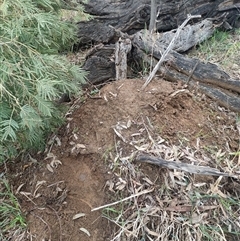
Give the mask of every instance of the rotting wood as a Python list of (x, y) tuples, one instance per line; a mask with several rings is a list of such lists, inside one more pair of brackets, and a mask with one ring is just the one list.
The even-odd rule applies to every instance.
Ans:
[(115, 52), (115, 57), (116, 75), (116, 80), (126, 79), (127, 77), (127, 55), (130, 51), (132, 46), (131, 41), (129, 38), (123, 39), (124, 38), (120, 38), (118, 42), (116, 43)]
[(87, 55), (86, 58), (83, 68), (88, 72), (88, 80), (93, 84), (98, 84), (104, 82), (108, 80), (115, 80), (116, 73), (115, 70), (115, 63), (114, 59), (115, 45), (113, 44), (109, 45), (105, 45), (101, 44), (96, 47), (92, 48)]

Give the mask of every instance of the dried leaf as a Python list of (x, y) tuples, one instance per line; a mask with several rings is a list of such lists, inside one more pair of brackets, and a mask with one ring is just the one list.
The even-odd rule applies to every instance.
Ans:
[(192, 205), (180, 205), (176, 206), (170, 206), (165, 208), (164, 210), (168, 211), (177, 212), (190, 212), (192, 209), (193, 208)]
[(191, 221), (192, 224), (201, 223), (205, 217), (206, 218), (208, 215), (208, 213), (204, 213), (200, 214), (196, 213), (193, 213)]
[(134, 133), (130, 135), (133, 136), (131, 137), (139, 136), (143, 133)]
[(29, 192), (25, 192), (21, 191), (20, 194), (22, 195), (29, 196), (33, 195)]
[(149, 148), (149, 144), (145, 144), (139, 147), (135, 145), (133, 146), (139, 151), (145, 151)]
[(113, 128), (116, 135), (121, 139), (122, 139), (122, 141), (126, 143), (126, 141), (124, 137), (114, 128)]
[(130, 128), (132, 123), (131, 120), (128, 120), (127, 124), (127, 128)]
[(116, 183), (116, 189), (119, 190), (123, 190), (125, 187), (127, 183), (126, 181), (121, 178), (119, 178), (119, 182)]
[(201, 211), (203, 211), (215, 209), (219, 207), (218, 205), (214, 206), (198, 206), (198, 210)]
[(36, 189), (37, 188), (46, 183), (46, 181), (44, 180), (40, 181), (38, 181), (36, 185)]
[(74, 140), (78, 140), (78, 136), (75, 132), (73, 135), (73, 137), (76, 139)]
[(146, 232), (150, 235), (157, 237), (160, 237), (160, 234), (151, 230), (146, 227), (148, 226), (143, 227), (145, 228)]
[(42, 195), (38, 193), (37, 195), (37, 192), (38, 190), (41, 186), (42, 185), (46, 183), (46, 181), (44, 180), (40, 181), (38, 181), (35, 187), (35, 191), (34, 191), (33, 196), (34, 198), (38, 198), (38, 197)]
[(50, 165), (52, 166), (50, 167), (56, 168), (59, 166), (57, 165), (62, 165), (62, 162), (59, 160), (57, 160), (53, 159), (55, 160), (51, 161)]
[(109, 191), (114, 192), (113, 188), (114, 186), (114, 182), (112, 180), (108, 180), (105, 185), (106, 187), (107, 185), (109, 187)]
[(64, 190), (59, 187), (56, 187), (56, 190), (58, 193), (63, 191)]
[(58, 146), (61, 146), (61, 141), (59, 137), (56, 137), (55, 140), (56, 141)]
[(78, 149), (86, 149), (86, 146), (83, 144), (77, 144), (74, 146)]
[(28, 154), (29, 158), (31, 162), (36, 163), (38, 162), (36, 159), (32, 158), (30, 154)]
[(79, 213), (77, 214), (76, 214), (73, 216), (73, 220), (76, 220), (77, 219), (85, 216), (85, 213)]
[(220, 183), (222, 179), (222, 176), (219, 176), (215, 183), (216, 184), (210, 184), (210, 190), (213, 194), (217, 194), (224, 198), (227, 198), (227, 195), (226, 195), (218, 188)]
[(119, 184), (121, 185), (116, 185), (116, 189), (119, 190), (123, 190), (125, 188), (126, 184)]
[(108, 102), (108, 100), (106, 96), (106, 95), (105, 93), (103, 97), (106, 102)]
[(80, 231), (84, 232), (86, 234), (90, 237), (91, 236), (88, 230), (84, 228), (80, 228)]
[(201, 187), (207, 184), (208, 183), (197, 183), (193, 184), (195, 187)]
[(76, 157), (79, 154), (91, 154), (95, 153), (100, 149), (102, 148), (100, 146), (99, 148), (95, 145), (88, 144), (86, 147), (84, 144), (79, 144), (79, 143), (75, 145), (71, 150), (71, 154), (75, 155)]
[(185, 186), (189, 185), (185, 182), (175, 181), (178, 185)]
[(117, 94), (113, 93), (110, 91), (109, 94), (116, 98), (117, 96)]
[(43, 159), (46, 160), (50, 158), (55, 158), (56, 156), (52, 153), (48, 153), (46, 157)]
[(149, 179), (150, 178), (144, 177), (143, 180), (145, 180), (148, 184), (153, 185), (155, 184)]
[(47, 170), (53, 173), (54, 171), (52, 167), (51, 168), (50, 164), (47, 164), (46, 166)]
[(34, 197), (35, 199), (41, 196), (41, 194), (39, 193), (35, 194)]
[(22, 184), (17, 188), (16, 193), (17, 195), (21, 189), (25, 184), (24, 183)]

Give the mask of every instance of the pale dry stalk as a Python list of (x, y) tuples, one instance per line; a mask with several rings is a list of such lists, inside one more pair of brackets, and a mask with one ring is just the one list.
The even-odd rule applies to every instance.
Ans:
[(177, 30), (175, 35), (171, 41), (167, 48), (163, 53), (160, 59), (152, 71), (142, 87), (143, 90), (151, 81), (155, 75), (159, 68), (166, 58), (169, 53), (174, 47), (176, 41), (180, 33), (185, 26), (189, 21), (190, 20), (194, 18), (199, 18), (202, 16), (200, 15), (188, 15), (188, 17), (180, 26)]

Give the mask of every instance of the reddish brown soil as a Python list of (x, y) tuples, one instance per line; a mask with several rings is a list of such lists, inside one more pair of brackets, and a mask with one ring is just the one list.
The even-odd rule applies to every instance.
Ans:
[[(217, 110), (217, 105), (193, 92), (183, 90), (180, 84), (175, 84), (160, 80), (153, 80), (145, 90), (141, 90), (142, 80), (135, 79), (115, 82), (109, 84), (102, 88), (98, 94), (77, 103), (73, 111), (69, 114), (67, 123), (59, 131), (56, 135), (58, 139), (53, 144), (49, 144), (47, 151), (55, 156), (55, 164), (58, 165), (57, 159), (62, 163), (52, 169), (48, 166), (53, 161), (54, 157), (46, 158), (47, 154), (35, 156), (37, 163), (28, 157), (10, 168), (14, 174), (12, 180), (16, 193), (27, 219), (32, 240), (70, 241), (110, 240), (112, 225), (101, 216), (101, 211), (91, 212), (91, 209), (113, 201), (113, 199), (105, 186), (107, 180), (111, 179), (112, 175), (108, 168), (107, 154), (115, 148), (115, 143), (118, 138), (114, 133), (113, 128), (118, 122), (131, 120), (134, 126), (141, 118), (148, 119), (158, 135), (165, 139), (171, 144), (186, 144), (190, 146), (195, 146), (197, 136), (201, 141), (201, 146), (211, 149), (217, 148), (226, 149), (226, 136), (231, 150), (236, 150), (238, 146), (238, 136), (235, 127), (235, 118), (231, 114)], [(154, 178), (157, 173), (150, 175), (153, 169), (149, 169), (146, 164), (140, 168), (146, 168), (147, 173)], [(85, 213), (84, 217), (73, 220), (74, 214)], [(79, 229), (84, 228), (89, 231), (90, 237)], [(131, 151), (126, 148), (125, 152)], [(22, 183), (23, 187), (19, 188)]]

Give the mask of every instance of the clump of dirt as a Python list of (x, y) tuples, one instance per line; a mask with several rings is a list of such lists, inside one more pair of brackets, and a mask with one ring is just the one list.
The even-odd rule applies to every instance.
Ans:
[[(110, 240), (113, 226), (108, 220), (102, 217), (101, 211), (90, 211), (94, 208), (113, 201), (115, 194), (111, 194), (106, 185), (114, 176), (113, 169), (109, 167), (112, 165), (111, 156), (116, 151), (117, 143), (120, 139), (124, 143), (129, 142), (116, 127), (120, 125), (131, 127), (131, 137), (139, 134), (139, 125), (146, 123), (152, 127), (151, 135), (160, 135), (170, 145), (183, 145), (200, 149), (210, 153), (220, 150), (225, 151), (236, 151), (239, 147), (239, 139), (236, 127), (236, 120), (234, 114), (222, 109), (212, 102), (196, 92), (185, 89), (179, 84), (167, 82), (161, 79), (153, 81), (142, 91), (143, 80), (137, 79), (128, 79), (107, 84), (95, 95), (86, 97), (84, 101), (75, 101), (67, 116), (67, 122), (50, 140), (45, 153), (33, 157), (27, 156), (24, 160), (9, 167), (13, 175), (12, 182), (21, 206), (26, 216), (29, 225), (28, 232), (29, 240), (49, 240), (53, 241), (66, 240), (99, 240)], [(151, 168), (142, 164), (141, 169), (146, 172), (153, 182), (159, 174), (159, 167)], [(122, 155), (131, 155), (133, 146), (125, 144), (121, 148)], [(214, 168), (216, 164), (210, 162)], [(145, 131), (146, 137), (150, 134)]]

